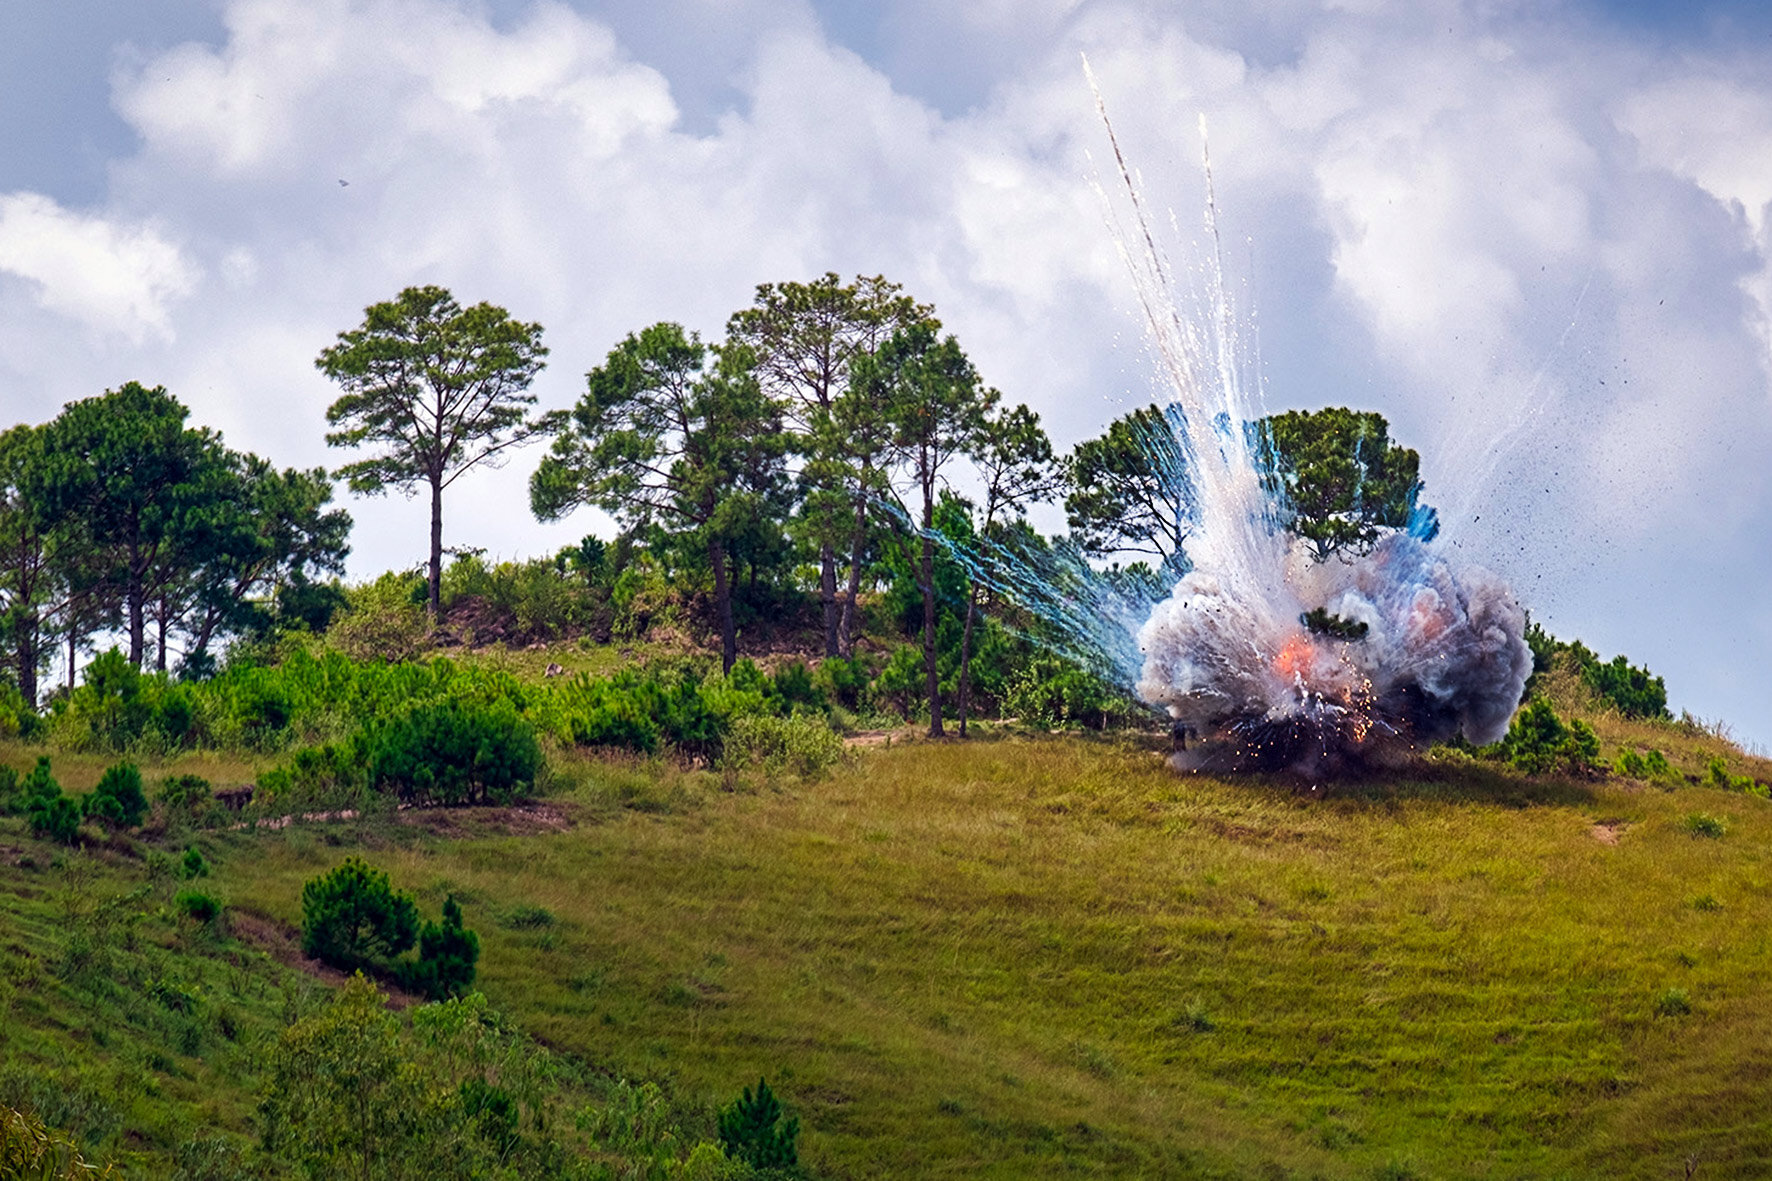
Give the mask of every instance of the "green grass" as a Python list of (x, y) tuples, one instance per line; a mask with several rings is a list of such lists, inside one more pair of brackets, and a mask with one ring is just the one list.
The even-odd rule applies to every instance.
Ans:
[[(657, 1081), (698, 1102), (724, 1101), (762, 1074), (803, 1123), (802, 1160), (828, 1176), (1666, 1177), (1696, 1152), (1706, 1177), (1762, 1175), (1771, 1164), (1772, 973), (1772, 803), (1709, 787), (1522, 779), (1486, 764), (1450, 761), (1393, 782), (1313, 793), (1288, 783), (1179, 777), (1138, 742), (1046, 736), (940, 744), (894, 742), (821, 781), (726, 793), (717, 776), (639, 761), (571, 761), (553, 775), (559, 794), (541, 819), (463, 812), (204, 836), (215, 875), (201, 883), (259, 932), (297, 923), (302, 882), (361, 852), (432, 913), (453, 892), (483, 941), (479, 987), (532, 1034), (610, 1074)], [(176, 1020), (135, 1016), (123, 998), (64, 977), (66, 884), (16, 820), (3, 820), (0, 847), (41, 858), (34, 869), (0, 858), (0, 949), (34, 972), (11, 991), (0, 1054), (8, 1064), (80, 1061), (95, 1094), (115, 1075), (137, 1089), (97, 1142), (160, 1160), (169, 1142), (203, 1127), (248, 1131), (252, 1055), (212, 1037), (180, 1055)], [(245, 940), (212, 938), (154, 910), (133, 929), (160, 972), (227, 1001), (251, 1030), (270, 1031), (313, 987)], [(1675, 765), (1696, 774), (1719, 748), (1714, 738), (1651, 725)], [(96, 857), (94, 898), (148, 877), (121, 848)], [(1722, 822), (1718, 839), (1689, 836), (1691, 814)], [(1643, 724), (1614, 723), (1607, 746), (1642, 738)]]

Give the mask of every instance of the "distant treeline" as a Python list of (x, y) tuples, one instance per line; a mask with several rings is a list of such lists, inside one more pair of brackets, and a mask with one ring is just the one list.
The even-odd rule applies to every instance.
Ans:
[[(68, 405), (56, 419), (0, 436), (0, 638), (21, 717), (43, 706), (42, 677), (60, 653), (68, 695), (83, 656), (118, 635), (126, 664), (201, 680), (239, 642), (262, 659), (283, 635), (345, 627), (344, 648), (392, 659), (416, 656), (453, 630), (483, 640), (638, 637), (661, 623), (680, 623), (717, 646), (723, 672), (738, 661), (739, 636), (802, 625), (807, 657), (869, 663), (864, 684), (874, 696), (922, 713), (937, 734), (945, 717), (1000, 707), (1035, 662), (1061, 660), (1051, 613), (1016, 602), (1005, 568), (1087, 578), (1090, 560), (1114, 559), (1118, 590), (1158, 598), (1189, 565), (1185, 546), (1195, 518), (1173, 409), (1138, 408), (1065, 455), (1056, 454), (1035, 413), (991, 389), (933, 312), (884, 278), (826, 276), (807, 283), (763, 284), (715, 345), (668, 321), (632, 332), (587, 374), (584, 394), (571, 409), (536, 414), (529, 385), (546, 360), (541, 328), (485, 303), (465, 308), (441, 287), (411, 288), (371, 308), (315, 362), (340, 388), (326, 440), (357, 456), (335, 472), (284, 470), (228, 447), (163, 389), (134, 384)], [(1254, 424), (1280, 524), (1321, 560), (1366, 549), (1391, 530), (1432, 531), (1414, 451), (1393, 444), (1381, 414), (1333, 409), (1281, 414)], [(470, 550), (445, 563), (443, 494), (463, 472), (536, 439), (549, 445), (530, 481), (530, 510), (549, 521), (588, 503), (611, 513), (622, 531), (611, 543), (592, 538), (543, 560), (486, 565)], [(351, 520), (330, 503), (334, 478), (362, 494), (427, 490), (432, 508), (418, 623), (400, 612), (413, 587), (403, 575), (351, 590), (339, 584)], [(1032, 709), (1057, 721), (1103, 721), (1115, 711), (1080, 668)], [(1028, 508), (1062, 502), (1070, 533), (1045, 539), (1027, 525)], [(976, 495), (964, 500), (949, 485), (966, 466)], [(886, 643), (860, 644), (865, 629), (884, 625)], [(99, 663), (87, 676), (116, 676), (116, 663)]]

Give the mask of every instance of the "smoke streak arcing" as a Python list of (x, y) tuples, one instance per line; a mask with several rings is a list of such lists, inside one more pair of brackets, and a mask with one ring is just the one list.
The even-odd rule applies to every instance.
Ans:
[[(1194, 566), (1137, 631), (1137, 694), (1207, 740), (1187, 756), (1190, 766), (1334, 771), (1378, 761), (1457, 734), (1483, 744), (1503, 735), (1531, 668), (1522, 610), (1505, 584), (1480, 567), (1455, 566), (1410, 532), (1387, 537), (1366, 554), (1316, 564), (1279, 524), (1286, 509), (1272, 500), (1267, 457), (1257, 453), (1236, 316), (1224, 287), (1208, 157), (1206, 229), (1215, 249), (1189, 290), (1197, 314), (1183, 316), (1176, 282), (1096, 89), (1096, 97), (1132, 217), (1128, 234), (1102, 192), (1144, 314), (1152, 348), (1173, 391), (1171, 407), (1193, 514), (1186, 548)], [(1314, 633), (1301, 622), (1305, 612), (1319, 608), (1365, 629), (1359, 640)]]

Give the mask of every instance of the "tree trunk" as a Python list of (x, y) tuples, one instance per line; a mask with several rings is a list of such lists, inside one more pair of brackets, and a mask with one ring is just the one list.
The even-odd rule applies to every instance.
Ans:
[(33, 609), (25, 613), (19, 622), (16, 652), (18, 686), (28, 705), (34, 710), (37, 706), (38, 634), (39, 623), (36, 613)]
[(68, 642), (67, 687), (70, 693), (74, 690), (77, 658), (78, 632), (70, 622)]
[(442, 509), (441, 505), (442, 491), (440, 479), (432, 478), (431, 485), (430, 545), (428, 573), (428, 611), (434, 626), (440, 615), (440, 587), (442, 544)]
[(141, 665), (144, 653), (144, 637), (145, 593), (138, 556), (132, 547), (129, 561), (126, 590), (129, 637), (129, 647), (128, 660), (138, 669)]
[(168, 604), (166, 596), (163, 592), (158, 601), (157, 620), (157, 652), (156, 671), (166, 672), (167, 658)]
[(736, 661), (736, 636), (732, 610), (731, 591), (723, 542), (716, 539), (709, 542), (709, 559), (715, 582), (716, 609), (722, 644), (722, 673), (729, 673)]
[(970, 671), (971, 645), (977, 611), (976, 600), (977, 596), (976, 587), (971, 587), (968, 592), (967, 610), (963, 629), (958, 699), (959, 735), (963, 738), (967, 736), (970, 693)]
[(839, 632), (839, 614), (836, 596), (836, 561), (833, 548), (827, 541), (820, 546), (821, 571), (820, 576), (820, 596), (822, 605), (825, 640), (825, 655), (829, 658), (840, 654)]
[(939, 679), (936, 654), (936, 618), (935, 589), (933, 583), (934, 544), (933, 535), (933, 491), (926, 488), (923, 518), (923, 531), (921, 561), (921, 578), (924, 603), (924, 648), (928, 701), (930, 712), (929, 737), (940, 738), (944, 736), (939, 691)]
[(854, 657), (854, 640), (863, 554), (866, 542), (866, 501), (858, 498), (856, 505), (848, 577), (847, 594), (843, 602), (840, 624), (839, 647), (840, 655), (847, 659)]

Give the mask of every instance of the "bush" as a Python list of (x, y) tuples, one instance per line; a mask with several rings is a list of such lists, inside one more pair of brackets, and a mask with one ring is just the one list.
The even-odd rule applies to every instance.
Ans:
[(209, 876), (211, 871), (210, 866), (200, 849), (195, 846), (187, 847), (180, 864), (180, 870), (183, 877), (188, 880)]
[(808, 779), (820, 776), (841, 761), (844, 755), (843, 741), (822, 718), (800, 715), (785, 718), (760, 715), (736, 719), (726, 739), (723, 758), (726, 765), (734, 770), (759, 768), (772, 775), (788, 770)]
[(364, 967), (382, 967), (414, 944), (419, 926), (416, 908), (410, 896), (393, 891), (386, 873), (374, 869), (354, 856), (325, 875), (308, 881), (303, 890), (303, 952), (345, 972)]
[(211, 785), (205, 778), (192, 774), (166, 777), (162, 780), (157, 793), (159, 799), (169, 811), (191, 814), (202, 810), (212, 799)]
[(41, 798), (26, 812), (32, 834), (72, 846), (77, 840), (82, 811), (72, 798), (59, 794), (53, 797)]
[(328, 626), (326, 641), (353, 660), (395, 663), (411, 660), (428, 646), (430, 626), (422, 606), (423, 581), (415, 576), (389, 572), (368, 585), (347, 590), (347, 606)]
[(480, 945), (476, 933), (464, 927), (461, 908), (452, 895), (446, 898), (440, 924), (426, 922), (418, 937), (419, 954), (416, 962), (403, 966), (401, 974), (403, 983), (409, 990), (423, 993), (434, 1000), (461, 995), (470, 989), (475, 977)]
[(175, 895), (174, 904), (183, 915), (205, 925), (213, 924), (221, 915), (223, 908), (222, 903), (210, 894), (193, 890), (187, 890)]
[(1676, 1017), (1688, 1015), (1693, 1011), (1689, 997), (1685, 990), (1677, 988), (1669, 988), (1658, 997), (1654, 1007), (1655, 1015), (1662, 1017)]
[(313, 805), (343, 807), (357, 804), (365, 786), (365, 772), (359, 752), (353, 744), (328, 745), (298, 749), (286, 763), (261, 775), (254, 801), (283, 808)]
[(1684, 817), (1679, 826), (1689, 835), (1695, 838), (1720, 839), (1727, 833), (1727, 825), (1723, 819), (1704, 813), (1693, 813)]
[(1620, 776), (1647, 781), (1670, 781), (1678, 778), (1676, 774), (1661, 751), (1654, 749), (1644, 752), (1628, 749), (1621, 752), (1614, 764), (1614, 772)]
[(1712, 758), (1707, 766), (1707, 780), (1711, 785), (1729, 790), (1752, 792), (1760, 786), (1752, 776), (1736, 776), (1729, 773), (1725, 764), (1721, 758)]
[(755, 1096), (747, 1087), (739, 1099), (720, 1111), (718, 1121), (720, 1146), (726, 1155), (758, 1169), (789, 1169), (797, 1167), (798, 1117), (791, 1117), (781, 1123), (781, 1106), (761, 1077)]
[(490, 707), (450, 701), (418, 706), (396, 721), (370, 727), (362, 738), (362, 761), (373, 790), (394, 792), (401, 801), (423, 806), (504, 803), (530, 790), (541, 764), (541, 751), (532, 726), (519, 716), (509, 701), (501, 700)]
[(139, 769), (134, 763), (124, 762), (113, 765), (106, 770), (93, 791), (85, 798), (83, 806), (86, 815), (120, 827), (136, 827), (147, 812), (147, 802)]
[(1018, 673), (1009, 679), (1004, 695), (1003, 708), (1006, 714), (1017, 718), (1025, 725), (1049, 729), (1076, 723), (1091, 729), (1102, 729), (1130, 712), (1130, 705), (1104, 680), (1074, 663), (1052, 655), (1042, 655), (1029, 660)]
[(1559, 769), (1574, 775), (1594, 775), (1601, 771), (1599, 742), (1596, 734), (1586, 722), (1576, 719), (1566, 727), (1547, 700), (1539, 699), (1530, 703), (1516, 715), (1506, 736), (1499, 745), (1500, 752), (1514, 768), (1532, 775), (1540, 774)]

